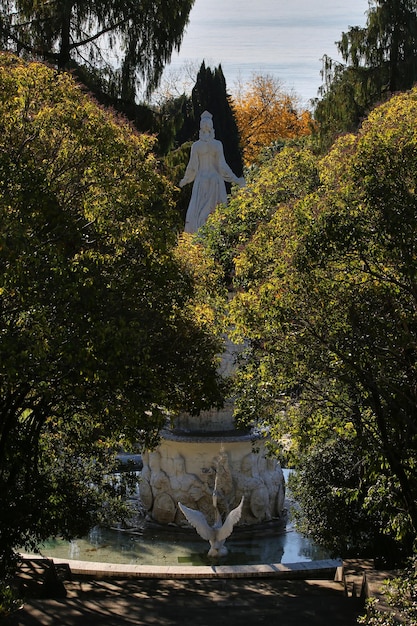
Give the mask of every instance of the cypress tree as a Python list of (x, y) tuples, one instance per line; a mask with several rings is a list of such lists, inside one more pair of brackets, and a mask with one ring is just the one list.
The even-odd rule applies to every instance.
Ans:
[(197, 140), (201, 113), (206, 110), (212, 113), (216, 139), (222, 141), (226, 161), (236, 175), (241, 177), (243, 169), (239, 133), (232, 106), (230, 97), (227, 93), (226, 83), (221, 64), (213, 70), (205, 65), (204, 60), (197, 75), (196, 83), (191, 93), (193, 122), (193, 133), (189, 139)]

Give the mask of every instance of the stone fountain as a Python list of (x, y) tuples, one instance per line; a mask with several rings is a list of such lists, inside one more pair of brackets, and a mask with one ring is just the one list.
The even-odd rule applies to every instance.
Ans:
[[(161, 433), (161, 442), (156, 450), (142, 452), (143, 466), (140, 487), (141, 500), (151, 521), (164, 525), (188, 526), (188, 522), (178, 503), (201, 513), (210, 525), (215, 524), (218, 515), (225, 519), (243, 500), (238, 525), (251, 527), (275, 524), (284, 528), (286, 520), (284, 505), (285, 495), (285, 483), (282, 470), (276, 459), (269, 457), (266, 452), (264, 439), (253, 432), (236, 430), (233, 415), (233, 401), (229, 401), (222, 410), (206, 411), (197, 416), (183, 414)], [(194, 182), (191, 200), (186, 219), (186, 230), (191, 233), (198, 229), (219, 202), (223, 202), (226, 196), (225, 181), (244, 184), (243, 179), (237, 178), (225, 162), (221, 141), (215, 140), (211, 116), (207, 111), (201, 115), (200, 139), (192, 145), (190, 160), (181, 185)], [(233, 370), (239, 348), (227, 339), (221, 366), (221, 375), (228, 376)], [(216, 507), (213, 506), (213, 494), (215, 490)]]
[[(229, 401), (224, 409), (202, 412), (199, 416), (179, 415), (173, 426), (162, 431), (160, 444), (156, 450), (143, 452), (143, 466), (140, 487), (141, 500), (151, 520), (160, 524), (188, 525), (178, 505), (178, 501), (190, 508), (201, 511), (210, 523), (214, 523), (213, 493), (216, 485), (217, 505), (221, 515), (226, 516), (244, 499), (239, 525), (258, 525), (265, 522), (285, 525), (285, 482), (281, 467), (275, 459), (267, 455), (264, 438), (249, 431), (236, 431), (233, 416), (233, 404)], [(235, 353), (229, 341), (222, 360), (222, 373), (233, 366)]]

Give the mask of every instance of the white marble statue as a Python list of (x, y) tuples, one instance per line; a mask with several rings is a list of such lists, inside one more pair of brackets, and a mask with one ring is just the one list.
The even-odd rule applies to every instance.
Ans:
[(219, 204), (228, 202), (225, 182), (235, 183), (241, 186), (245, 186), (245, 180), (236, 176), (226, 162), (221, 141), (215, 139), (212, 116), (207, 110), (201, 114), (199, 140), (192, 145), (190, 157), (184, 177), (179, 183), (180, 187), (193, 182), (192, 194), (186, 217), (185, 232), (194, 233), (206, 222), (208, 216), (215, 208)]
[(206, 518), (202, 512), (197, 510), (188, 508), (179, 501), (178, 506), (188, 521), (196, 530), (199, 535), (210, 543), (210, 548), (208, 552), (208, 557), (217, 557), (227, 555), (227, 549), (224, 545), (225, 541), (231, 534), (235, 525), (237, 524), (241, 517), (244, 500), (243, 495), (239, 505), (230, 512), (223, 523), (220, 513), (217, 507), (217, 475), (213, 495), (213, 505), (215, 512), (215, 522), (211, 527)]

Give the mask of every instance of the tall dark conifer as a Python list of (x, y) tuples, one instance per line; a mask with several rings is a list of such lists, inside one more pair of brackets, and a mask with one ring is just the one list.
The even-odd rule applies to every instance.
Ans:
[(203, 62), (198, 73), (195, 86), (192, 91), (193, 125), (193, 134), (192, 139), (197, 139), (201, 113), (206, 110), (212, 113), (216, 138), (222, 142), (227, 163), (236, 175), (241, 176), (243, 168), (238, 128), (230, 101), (230, 97), (227, 93), (226, 84), (221, 65), (213, 70)]

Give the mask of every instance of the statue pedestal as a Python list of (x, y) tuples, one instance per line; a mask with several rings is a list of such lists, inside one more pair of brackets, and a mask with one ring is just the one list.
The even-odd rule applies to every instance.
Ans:
[[(283, 473), (279, 463), (266, 455), (264, 439), (248, 431), (244, 432), (235, 430), (233, 415), (233, 402), (228, 402), (222, 410), (203, 411), (198, 417), (187, 414), (180, 415), (176, 420), (174, 428), (164, 430), (161, 434), (161, 443), (155, 451), (142, 453), (143, 465), (140, 492), (142, 502), (152, 520), (161, 524), (174, 524), (180, 526), (189, 526), (178, 506), (178, 501), (192, 509), (202, 511), (209, 523), (214, 523), (213, 494), (215, 479), (217, 475), (218, 509), (223, 518), (238, 505), (244, 495), (244, 503), (239, 525), (253, 525), (274, 520), (284, 527), (286, 517), (284, 508), (285, 484)], [(232, 373), (238, 347), (227, 340), (220, 371), (224, 376)]]
[(285, 524), (284, 500), (285, 496), (285, 483), (282, 470), (276, 460), (266, 456), (263, 440), (254, 438), (252, 434), (231, 430), (186, 430), (174, 429), (163, 431), (161, 443), (155, 451), (144, 453), (142, 475), (140, 486), (141, 499), (152, 520), (159, 523), (187, 526), (187, 522), (178, 507), (178, 502), (202, 512), (210, 523), (214, 523), (213, 496), (215, 478), (217, 474), (218, 508), (223, 518), (245, 498), (240, 523), (251, 525), (273, 520)]

